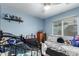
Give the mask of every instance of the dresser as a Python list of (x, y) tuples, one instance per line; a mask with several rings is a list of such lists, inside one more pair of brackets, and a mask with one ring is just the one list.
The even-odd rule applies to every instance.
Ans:
[(37, 41), (40, 42), (44, 42), (46, 39), (46, 33), (41, 32), (37, 32)]

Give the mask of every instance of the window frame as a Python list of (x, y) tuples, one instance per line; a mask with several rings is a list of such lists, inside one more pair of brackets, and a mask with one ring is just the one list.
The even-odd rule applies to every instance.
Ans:
[[(69, 17), (65, 17), (65, 18), (53, 21), (52, 26), (52, 34), (56, 36), (62, 36), (66, 36), (66, 35), (64, 35), (64, 20), (67, 18), (71, 18)], [(53, 27), (54, 29), (54, 24), (53, 23), (58, 21), (59, 21), (60, 21), (62, 26), (60, 27), (62, 28), (61, 31), (61, 35), (56, 35), (54, 34), (54, 30)], [(75, 18), (73, 19), (76, 20), (76, 24), (77, 26), (77, 19), (76, 18), (78, 17), (76, 16), (70, 16)], [(78, 26), (77, 29), (76, 31), (78, 31)], [(78, 35), (78, 34), (79, 33), (75, 34)], [(70, 35), (67, 35), (67, 37), (68, 36)]]

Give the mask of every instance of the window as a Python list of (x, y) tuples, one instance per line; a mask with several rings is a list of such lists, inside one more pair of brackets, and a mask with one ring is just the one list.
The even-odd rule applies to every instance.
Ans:
[(54, 29), (53, 27), (54, 31), (54, 35), (61, 35), (61, 30), (62, 32), (61, 27), (62, 29), (62, 25), (61, 21), (56, 21), (58, 22), (54, 22)]
[(53, 22), (53, 33), (54, 35), (58, 35), (71, 36), (77, 35), (77, 22), (75, 18), (76, 17), (69, 17), (67, 18), (62, 19), (64, 20), (60, 20)]

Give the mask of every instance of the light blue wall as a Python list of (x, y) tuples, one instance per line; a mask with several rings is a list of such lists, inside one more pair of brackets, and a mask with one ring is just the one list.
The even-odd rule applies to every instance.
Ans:
[(49, 35), (50, 34), (52, 34), (52, 24), (53, 20), (62, 19), (63, 17), (72, 16), (79, 16), (79, 8), (75, 8), (75, 9), (70, 10), (57, 15), (51, 17), (45, 20), (45, 27), (44, 25), (45, 29), (44, 28), (45, 32)]
[(24, 35), (28, 35), (32, 33), (34, 33), (34, 34), (38, 31), (43, 30), (43, 25), (44, 21), (42, 20), (29, 15), (28, 15), (24, 12), (17, 11), (16, 9), (10, 8), (7, 6), (2, 6), (1, 11), (2, 15), (4, 13), (5, 14), (6, 13), (11, 14), (22, 17), (22, 19), (24, 22), (19, 24), (18, 22), (13, 21), (9, 22), (5, 20), (1, 19), (0, 18), (1, 22), (1, 29), (5, 32), (13, 33), (17, 35), (24, 34)]
[(62, 19), (62, 17), (71, 16), (76, 15), (74, 16), (79, 16), (79, 8), (76, 8), (63, 13), (56, 15), (44, 20), (34, 17), (29, 15), (24, 12), (17, 11), (17, 10), (13, 8), (9, 8), (8, 6), (2, 6), (1, 12), (2, 14), (5, 13), (3, 14), (7, 13), (12, 14), (17, 16), (21, 16), (23, 21), (25, 22), (19, 24), (18, 22), (14, 22), (14, 21), (9, 22), (5, 20), (1, 19), (1, 29), (6, 32), (10, 32), (16, 34), (17, 35), (24, 34), (25, 35), (33, 33), (35, 34), (36, 32), (42, 30), (46, 32), (48, 34), (52, 34), (52, 21), (56, 19)]

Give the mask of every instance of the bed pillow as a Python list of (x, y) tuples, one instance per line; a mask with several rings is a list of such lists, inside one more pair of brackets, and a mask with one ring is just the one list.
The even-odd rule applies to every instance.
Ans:
[(47, 41), (56, 42), (57, 42), (57, 37), (52, 36), (48, 36), (47, 39)]
[(64, 39), (62, 37), (58, 37), (60, 38), (57, 38), (57, 42), (60, 43), (64, 43)]

